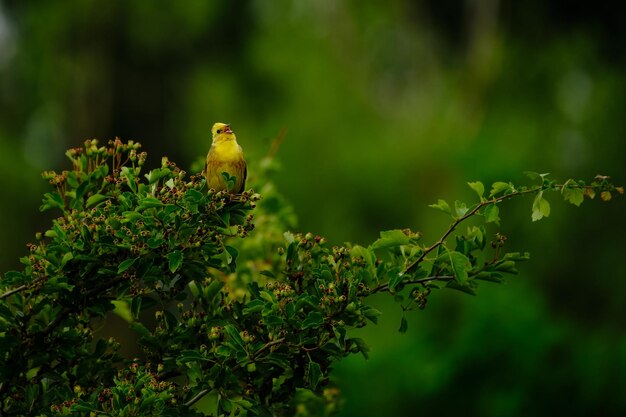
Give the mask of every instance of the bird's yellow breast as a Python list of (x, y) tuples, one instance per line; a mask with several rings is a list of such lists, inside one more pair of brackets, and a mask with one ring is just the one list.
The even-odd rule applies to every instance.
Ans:
[(215, 159), (224, 162), (237, 161), (243, 158), (243, 153), (241, 148), (235, 140), (229, 140), (227, 141), (219, 142), (213, 145), (211, 151)]

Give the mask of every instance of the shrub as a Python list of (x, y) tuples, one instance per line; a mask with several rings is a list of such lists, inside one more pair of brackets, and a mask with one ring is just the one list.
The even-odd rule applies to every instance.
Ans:
[[(333, 410), (337, 392), (328, 384), (333, 363), (351, 354), (368, 355), (367, 344), (349, 331), (376, 322), (381, 313), (366, 303), (370, 295), (382, 292), (390, 293), (405, 312), (424, 308), (432, 291), (444, 287), (473, 294), (481, 281), (501, 282), (529, 254), (504, 252), (506, 237), (499, 234), (490, 239), (485, 224), (499, 224), (499, 207), (505, 200), (532, 193), (532, 221), (550, 215), (546, 193), (556, 191), (575, 206), (597, 195), (605, 201), (624, 190), (611, 184), (608, 177), (598, 176), (589, 184), (572, 180), (559, 184), (544, 174), (529, 173), (536, 185), (519, 187), (508, 182), (495, 182), (488, 192), (481, 182), (468, 183), (478, 197), (473, 204), (440, 200), (432, 206), (450, 215), (452, 223), (434, 243), (423, 244), (421, 233), (407, 229), (385, 231), (368, 247), (355, 245), (329, 246), (323, 237), (287, 231), (295, 228), (293, 212), (267, 179), (258, 180), (260, 195), (251, 190), (238, 195), (208, 190), (202, 175), (188, 175), (165, 157), (160, 167), (140, 176), (147, 154), (138, 152), (141, 144), (116, 140), (99, 147), (95, 139), (67, 152), (73, 169), (60, 173), (44, 172), (54, 190), (44, 195), (42, 209), (60, 212), (48, 231), (37, 234), (20, 271), (7, 272), (0, 282), (0, 401), (2, 415), (109, 415), (126, 416), (259, 415), (320, 415)], [(97, 329), (112, 313), (124, 318), (136, 335), (139, 358), (122, 357), (117, 339), (99, 337)], [(470, 218), (480, 218), (480, 224), (460, 230), (461, 223)], [(398, 331), (406, 332), (408, 323), (403, 317)], [(265, 161), (262, 174), (271, 169), (271, 161)]]

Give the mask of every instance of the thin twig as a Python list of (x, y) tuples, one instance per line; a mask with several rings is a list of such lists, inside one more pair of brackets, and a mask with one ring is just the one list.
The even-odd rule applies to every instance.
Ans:
[(205, 388), (197, 394), (194, 397), (184, 404), (186, 407), (190, 407), (191, 406), (197, 402), (203, 397), (211, 391), (211, 389), (207, 388)]
[[(421, 284), (432, 281), (450, 281), (455, 279), (455, 276), (433, 276), (422, 278), (403, 281), (402, 282), (403, 285)], [(375, 288), (372, 292), (373, 293), (387, 291), (389, 291), (389, 283), (384, 283)]]
[[(417, 260), (413, 262), (404, 270), (403, 275), (412, 272), (424, 259), (429, 253), (443, 244), (448, 237), (456, 228), (460, 223), (477, 213), (482, 208), (491, 204), (496, 204), (502, 201), (516, 196), (526, 194), (535, 193), (548, 189), (542, 186), (516, 192), (492, 199), (483, 201), (479, 203), (471, 210), (461, 217), (455, 220), (438, 241), (426, 249), (424, 251)], [(561, 185), (556, 185), (555, 188), (563, 187)]]
[(285, 137), (287, 132), (287, 128), (283, 127), (278, 134), (272, 141), (270, 149), (267, 155), (270, 159), (274, 159)]
[(281, 338), (267, 343), (263, 346), (253, 355), (251, 357), (252, 360), (259, 355), (259, 354), (275, 345), (283, 343), (285, 340), (285, 338)]
[(21, 286), (6, 292), (0, 295), (0, 299), (3, 299), (11, 295), (21, 291), (27, 288), (27, 285), (23, 285)]
[(566, 182), (565, 184), (544, 185), (537, 187), (518, 191), (495, 198), (482, 201), (479, 203), (471, 210), (461, 217), (458, 218), (448, 229), (439, 240), (425, 250), (416, 261), (412, 262), (404, 271), (403, 274), (411, 272), (418, 266), (429, 253), (443, 244), (448, 237), (456, 228), (460, 223), (477, 213), (482, 208), (488, 205), (495, 204), (520, 195), (537, 193), (542, 191), (557, 190), (562, 190), (566, 187), (570, 188), (589, 189), (596, 188), (592, 185), (583, 185), (573, 184), (569, 186)]

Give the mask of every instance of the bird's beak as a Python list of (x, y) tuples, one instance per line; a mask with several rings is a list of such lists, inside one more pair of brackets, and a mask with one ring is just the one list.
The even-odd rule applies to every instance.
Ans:
[(232, 133), (232, 131), (230, 127), (230, 125), (226, 125), (225, 129), (224, 127), (224, 132), (227, 133)]

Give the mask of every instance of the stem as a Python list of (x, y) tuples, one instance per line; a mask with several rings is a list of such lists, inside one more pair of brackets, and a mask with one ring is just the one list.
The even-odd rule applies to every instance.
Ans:
[(187, 407), (189, 407), (199, 401), (200, 399), (211, 391), (210, 389), (206, 388), (201, 391), (195, 396), (187, 402), (184, 405)]
[(576, 184), (570, 185), (566, 183), (562, 184), (544, 185), (533, 188), (513, 192), (509, 194), (487, 200), (482, 201), (479, 203), (471, 210), (464, 215), (455, 220), (438, 241), (431, 246), (425, 249), (418, 259), (405, 268), (403, 274), (412, 272), (424, 259), (432, 251), (442, 245), (449, 236), (461, 222), (476, 214), (481, 208), (491, 204), (496, 204), (502, 201), (521, 195), (537, 193), (543, 191), (558, 190), (562, 190), (566, 187), (570, 188), (591, 189), (597, 188), (597, 186), (591, 185), (580, 185)]
[(281, 338), (267, 343), (258, 350), (251, 358), (252, 360), (264, 351), (275, 345), (283, 343), (285, 340), (285, 338)]
[(274, 159), (286, 135), (287, 131), (286, 127), (283, 127), (278, 134), (272, 141), (269, 152), (268, 151), (267, 157), (271, 159)]
[[(256, 353), (252, 354), (251, 354), (247, 357), (251, 360), (249, 361), (254, 361), (257, 356), (262, 352), (273, 346), (283, 343), (285, 340), (285, 338), (282, 338), (275, 340), (267, 343), (259, 349)], [(241, 364), (236, 364), (231, 370), (235, 371), (241, 368)]]
[(461, 217), (457, 218), (453, 224), (449, 227), (439, 240), (429, 247), (425, 249), (418, 259), (410, 264), (404, 271), (403, 274), (411, 273), (424, 259), (432, 251), (442, 245), (449, 236), (461, 222), (476, 214), (481, 208), (491, 204), (495, 204), (513, 197), (521, 195), (535, 193), (552, 188), (562, 188), (564, 185), (556, 185), (550, 187), (542, 186), (515, 192), (505, 195), (480, 202), (471, 210)]
[[(402, 280), (402, 284), (406, 285), (417, 284), (421, 284), (432, 281), (450, 281), (456, 278), (453, 276), (432, 276), (428, 277), (403, 281)], [(389, 290), (389, 283), (384, 283), (375, 288), (372, 292), (373, 293), (387, 291)]]
[(26, 284), (16, 288), (8, 291), (2, 294), (0, 294), (0, 300), (5, 298), (13, 294), (21, 291), (27, 288)]

